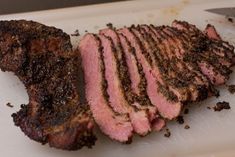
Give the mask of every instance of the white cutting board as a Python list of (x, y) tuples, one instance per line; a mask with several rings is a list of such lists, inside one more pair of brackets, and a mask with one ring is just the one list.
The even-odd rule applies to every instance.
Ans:
[[(235, 99), (234, 95), (229, 94), (225, 88), (221, 86), (221, 95), (220, 99), (212, 98), (197, 104), (193, 104), (190, 108), (190, 114), (185, 117), (186, 124), (190, 124), (190, 130), (185, 130), (183, 125), (173, 122), (168, 125), (172, 134), (170, 138), (163, 137), (164, 132), (158, 133), (153, 133), (144, 138), (134, 137), (132, 145), (126, 145), (111, 141), (105, 136), (98, 134), (99, 139), (93, 149), (89, 149), (85, 148), (81, 150), (73, 152), (58, 150), (43, 146), (27, 138), (14, 124), (10, 115), (19, 109), (19, 104), (28, 102), (28, 97), (22, 84), (13, 74), (0, 72), (0, 157), (7, 157), (86, 157), (119, 157), (123, 156), (134, 157), (225, 157), (235, 157)], [(146, 0), (144, 1), (132, 1), (71, 8), (19, 14), (0, 16), (0, 20), (19, 19), (29, 19), (41, 22), (45, 24), (55, 26), (70, 34), (78, 28), (82, 35), (86, 29), (90, 32), (97, 32), (98, 29), (104, 28), (107, 23), (111, 22), (117, 27), (128, 26), (132, 24), (151, 23), (159, 25), (166, 24), (170, 24), (173, 19), (179, 19), (186, 20), (197, 25), (200, 28), (204, 28), (207, 22), (214, 24), (223, 38), (235, 44), (235, 24), (231, 24), (223, 17), (211, 14), (202, 10), (217, 7), (226, 7), (235, 6), (235, 0), (208, 0), (188, 1), (190, 0), (176, 1), (169, 0), (163, 1)], [(207, 106), (213, 106), (217, 101), (229, 101), (232, 109), (227, 111), (217, 112), (206, 109)], [(235, 75), (233, 73), (229, 82), (235, 84)], [(14, 108), (8, 108), (5, 104), (10, 101)], [(73, 43), (79, 40), (73, 37)]]

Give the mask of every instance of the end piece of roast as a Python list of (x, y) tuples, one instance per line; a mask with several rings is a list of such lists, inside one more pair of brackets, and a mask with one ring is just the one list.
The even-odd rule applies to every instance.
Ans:
[(43, 144), (49, 143), (50, 146), (62, 149), (71, 150), (75, 150), (86, 146), (90, 148), (95, 143), (96, 139), (92, 132), (93, 124), (92, 116), (88, 106), (83, 96), (82, 84), (83, 80), (81, 75), (80, 58), (77, 51), (72, 51), (72, 47), (70, 41), (70, 37), (61, 30), (53, 27), (49, 27), (32, 21), (18, 20), (20, 21), (0, 21), (0, 67), (2, 71), (9, 71), (14, 73), (24, 84), (27, 90), (29, 97), (29, 103), (26, 105), (22, 105), (20, 111), (12, 115), (15, 125), (19, 126), (24, 133), (30, 138)]

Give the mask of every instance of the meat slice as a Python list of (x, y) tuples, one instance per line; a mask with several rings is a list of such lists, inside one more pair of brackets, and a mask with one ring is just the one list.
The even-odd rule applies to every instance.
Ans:
[(230, 69), (226, 66), (224, 64), (223, 59), (226, 59), (224, 58), (220, 59), (220, 55), (219, 57), (216, 52), (215, 54), (214, 46), (218, 46), (218, 44), (217, 44), (211, 40), (206, 36), (198, 29), (193, 25), (191, 25), (185, 22), (175, 21), (174, 20), (173, 25), (173, 26), (178, 29), (182, 31), (182, 37), (184, 37), (184, 41), (187, 41), (190, 47), (189, 51), (190, 53), (186, 55), (185, 55), (186, 60), (190, 59), (195, 62), (196, 61), (204, 74), (205, 75), (210, 79), (211, 83), (215, 84), (217, 85), (222, 84), (228, 79), (228, 75), (231, 73)]
[(219, 34), (217, 32), (214, 26), (210, 24), (209, 23), (206, 27), (206, 30), (205, 28), (204, 32), (210, 39), (221, 40), (221, 38)]
[(149, 117), (150, 121), (151, 121), (156, 118), (157, 111), (156, 107), (152, 105), (147, 94), (146, 87), (146, 79), (143, 72), (143, 67), (138, 63), (134, 49), (130, 45), (129, 41), (126, 38), (126, 37), (121, 34), (119, 34), (120, 41), (123, 48), (123, 51), (125, 55), (125, 58), (127, 62), (128, 69), (130, 74), (132, 89), (134, 96), (137, 102), (139, 102), (137, 105), (138, 108), (143, 109), (147, 109), (149, 113)]
[[(197, 90), (199, 90), (199, 93), (200, 95), (197, 100), (202, 100), (206, 98), (208, 97), (206, 96), (216, 95), (218, 94), (217, 90), (213, 87), (209, 81), (203, 74), (198, 66), (190, 62), (186, 62), (183, 60), (180, 62), (185, 65), (183, 69), (185, 69), (186, 73), (192, 73), (192, 76), (194, 77), (191, 77), (194, 83), (199, 86), (198, 87)], [(166, 33), (175, 41), (175, 46), (176, 44), (179, 50), (178, 50), (180, 53), (180, 55), (176, 57), (183, 59), (184, 58), (184, 54), (187, 50), (188, 51), (187, 45), (185, 45), (184, 38), (181, 38), (182, 33), (177, 30), (176, 28), (168, 26), (167, 26), (162, 30)]]
[(120, 114), (125, 114), (129, 115), (132, 124), (135, 132), (142, 136), (146, 135), (147, 133), (151, 131), (150, 123), (149, 122), (148, 115), (146, 110), (138, 110), (135, 105), (131, 105), (131, 103), (136, 103), (138, 102), (134, 102), (128, 101), (126, 94), (128, 94), (129, 93), (123, 91), (126, 86), (122, 86), (122, 80), (120, 77), (121, 70), (123, 70), (118, 67), (119, 62), (117, 56), (120, 55), (121, 56), (118, 51), (114, 48), (114, 45), (111, 39), (111, 38), (106, 37), (103, 35), (99, 35), (103, 49), (104, 62), (105, 68), (105, 78), (107, 81), (107, 92), (109, 96), (109, 101), (114, 111)]
[[(79, 44), (79, 48), (81, 55), (82, 59), (82, 63), (84, 70), (85, 80), (85, 84), (86, 97), (91, 109), (94, 118), (96, 122), (100, 128), (102, 132), (109, 136), (112, 139), (122, 142), (129, 142), (133, 134), (133, 128), (128, 116), (119, 114), (114, 111), (110, 104), (114, 102), (109, 102), (109, 98), (107, 88), (107, 80), (105, 80), (105, 72), (104, 53), (107, 49), (107, 47), (102, 47), (101, 43), (100, 39), (96, 36), (92, 34), (86, 34), (81, 40)], [(92, 60), (92, 65), (91, 63)]]
[[(167, 83), (169, 86), (170, 90), (171, 90), (177, 95), (179, 100), (183, 102), (187, 101), (191, 101), (197, 99), (198, 95), (199, 92), (194, 88), (196, 88), (194, 84), (189, 82), (189, 80), (190, 82), (192, 77), (189, 76), (187, 77), (190, 73), (187, 73), (184, 68), (182, 62), (178, 61), (176, 56), (178, 52), (172, 39), (167, 36), (163, 31), (163, 28), (161, 27), (156, 28), (152, 26), (148, 27), (149, 26), (144, 26), (143, 28), (148, 36), (152, 36), (153, 40), (155, 39), (155, 41), (153, 41), (153, 47), (159, 47), (160, 52), (163, 57), (167, 52), (168, 55), (164, 57), (165, 59), (161, 67), (165, 66), (166, 79)], [(151, 35), (151, 31), (153, 32)]]
[[(146, 84), (146, 80), (143, 73), (142, 68), (142, 66), (137, 62), (135, 53), (127, 40), (124, 36), (120, 34), (118, 35), (116, 31), (112, 29), (108, 28), (109, 29), (104, 29), (100, 31), (100, 34), (103, 34), (111, 38), (114, 44), (116, 50), (116, 54), (119, 66), (118, 69), (117, 67), (119, 75), (120, 74), (125, 77), (120, 77), (121, 82), (124, 89), (126, 89), (124, 93), (128, 93), (127, 99), (129, 96), (130, 98), (129, 103), (133, 106), (139, 110), (143, 110), (148, 112), (147, 116), (149, 120), (149, 125), (155, 119), (159, 118), (156, 112), (157, 112), (156, 107), (152, 105), (147, 95), (145, 86)], [(157, 126), (159, 126), (158, 130), (160, 130), (165, 124), (164, 122), (160, 122), (162, 123)], [(125, 81), (125, 80), (129, 79), (126, 77), (129, 76), (130, 78), (130, 83)], [(122, 70), (126, 68), (128, 70)], [(148, 127), (150, 131), (150, 126)]]
[(207, 92), (212, 92), (210, 84), (207, 79), (200, 71), (201, 70), (197, 70), (198, 68), (194, 66), (189, 63), (185, 62), (182, 60), (184, 52), (188, 50), (187, 49), (186, 47), (182, 42), (179, 37), (180, 35), (175, 32), (174, 28), (168, 26), (164, 26), (161, 30), (165, 36), (169, 41), (169, 45), (173, 51), (176, 51), (175, 56), (171, 62), (175, 63), (174, 64), (173, 66), (177, 67), (177, 77), (184, 81), (188, 83), (189, 84), (185, 86), (188, 86), (190, 93), (191, 97), (190, 101), (197, 101), (205, 99), (208, 95), (209, 93)]
[(29, 97), (29, 103), (26, 105), (22, 105), (20, 111), (12, 115), (16, 126), (19, 126), (24, 133), (30, 138), (43, 144), (49, 143), (50, 146), (62, 149), (73, 150), (78, 149), (84, 146), (91, 147), (94, 143), (96, 139), (92, 132), (93, 124), (91, 113), (85, 100), (83, 97), (82, 82), (80, 62), (80, 58), (77, 51), (72, 51), (69, 35), (65, 34), (62, 30), (40, 24), (36, 22), (21, 20), (17, 21), (0, 21), (0, 67), (2, 71), (9, 71), (14, 73), (24, 84), (27, 90)]
[[(181, 105), (178, 101), (170, 100), (167, 99), (167, 96), (165, 96), (158, 90), (164, 90), (166, 95), (170, 93), (159, 83), (159, 79), (158, 76), (154, 75), (152, 71), (151, 64), (148, 60), (147, 55), (143, 55), (147, 53), (148, 52), (144, 52), (143, 47), (142, 49), (141, 44), (137, 37), (136, 37), (130, 29), (126, 28), (123, 28), (118, 30), (119, 33), (124, 35), (127, 39), (130, 42), (131, 46), (135, 48), (136, 55), (138, 62), (142, 65), (144, 74), (147, 81), (147, 93), (152, 104), (156, 106), (160, 114), (164, 117), (170, 119), (172, 119), (178, 116), (180, 112), (181, 106)], [(172, 98), (170, 95), (168, 98)]]
[(169, 54), (174, 55), (175, 52), (172, 52), (171, 48), (175, 48), (174, 47), (169, 40), (168, 42), (167, 39), (164, 35), (157, 34), (160, 35), (157, 37), (154, 33), (149, 26), (145, 25), (137, 27), (142, 34), (146, 46), (149, 44), (150, 47), (148, 48), (153, 55), (155, 59), (155, 65), (156, 65), (155, 69), (156, 75), (159, 75), (163, 77), (161, 77), (164, 81), (171, 91), (175, 93), (180, 101), (189, 101), (191, 92), (192, 93), (196, 92), (191, 85), (187, 83), (188, 81), (186, 76), (182, 77), (182, 70), (180, 74), (180, 68), (182, 68), (182, 65), (176, 69), (177, 65), (181, 62), (177, 62), (175, 58), (167, 58), (169, 57), (164, 54)]
[[(227, 57), (225, 59), (231, 58), (230, 59), (232, 60), (232, 64), (229, 65), (231, 66), (235, 64), (235, 54), (233, 53), (234, 51), (234, 47), (227, 42), (223, 41), (220, 36), (217, 32), (214, 26), (210, 24), (209, 23), (204, 31), (204, 32), (210, 39), (214, 39), (214, 42), (217, 43), (217, 51), (214, 52), (223, 57)], [(222, 51), (220, 47), (220, 46), (222, 45)]]

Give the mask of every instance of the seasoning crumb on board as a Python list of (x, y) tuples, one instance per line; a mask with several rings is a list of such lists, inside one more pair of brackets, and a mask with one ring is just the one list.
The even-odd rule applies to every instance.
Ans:
[(235, 85), (227, 85), (228, 89), (228, 91), (232, 94), (234, 94), (235, 92)]
[(167, 127), (166, 131), (167, 132), (163, 135), (168, 138), (171, 136), (171, 133), (169, 129)]
[(184, 124), (184, 120), (183, 116), (178, 116), (177, 118), (177, 122), (180, 124)]
[(79, 30), (77, 30), (79, 29), (75, 30), (73, 34), (70, 35), (72, 36), (80, 36)]
[(206, 106), (208, 107), (206, 108), (210, 110), (212, 108), (210, 106)]
[(6, 106), (10, 107), (11, 108), (15, 107), (9, 102), (5, 104), (7, 105)]
[(233, 18), (229, 17), (227, 18), (229, 22), (233, 23)]
[(220, 110), (227, 109), (225, 110), (231, 109), (231, 108), (228, 102), (224, 101), (222, 102), (217, 102), (215, 106), (213, 107), (214, 111), (217, 111), (215, 112), (220, 111), (222, 111)]
[(185, 125), (184, 129), (190, 129), (190, 126), (189, 125)]
[(188, 114), (189, 113), (189, 109), (187, 108), (184, 109), (184, 114)]
[(112, 29), (113, 28), (113, 24), (111, 23), (107, 23), (106, 25), (107, 27)]

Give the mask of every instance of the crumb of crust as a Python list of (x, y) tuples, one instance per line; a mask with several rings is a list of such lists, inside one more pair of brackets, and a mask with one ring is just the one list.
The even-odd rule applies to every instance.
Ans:
[(11, 108), (15, 107), (9, 102), (5, 105)]
[(167, 127), (166, 131), (167, 132), (163, 135), (168, 138), (171, 136), (171, 133), (169, 129)]
[(77, 30), (79, 29), (75, 30), (73, 34), (70, 35), (72, 36), (80, 36), (79, 30)]
[(224, 101), (222, 102), (217, 102), (215, 106), (213, 107), (214, 111), (217, 111), (215, 112), (220, 111), (222, 111), (220, 110), (227, 109), (225, 110), (231, 109), (231, 108), (228, 102)]
[(184, 129), (190, 129), (190, 126), (189, 125), (185, 125)]
[(176, 119), (179, 124), (184, 124), (184, 120), (183, 116), (178, 116), (177, 119)]
[(227, 18), (229, 22), (233, 23), (233, 19), (230, 17)]
[(228, 91), (232, 94), (234, 94), (235, 92), (235, 85), (227, 85), (228, 89)]
[(187, 108), (184, 109), (184, 114), (188, 114), (189, 113), (189, 109)]
[(115, 28), (112, 23), (107, 23), (106, 26), (111, 29), (115, 29)]

